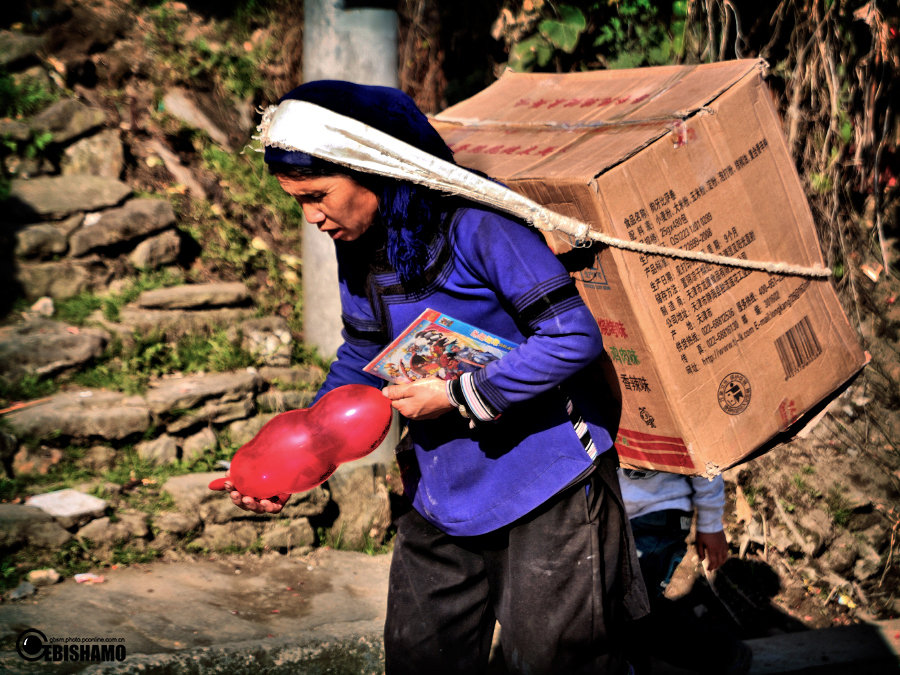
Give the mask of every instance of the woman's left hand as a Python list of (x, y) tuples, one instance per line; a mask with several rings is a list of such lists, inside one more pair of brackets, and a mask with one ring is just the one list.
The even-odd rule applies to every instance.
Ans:
[(383, 394), (391, 400), (393, 408), (408, 419), (417, 420), (433, 419), (455, 408), (448, 398), (446, 391), (446, 381), (436, 378), (425, 378), (409, 384), (403, 384), (391, 385), (382, 390)]

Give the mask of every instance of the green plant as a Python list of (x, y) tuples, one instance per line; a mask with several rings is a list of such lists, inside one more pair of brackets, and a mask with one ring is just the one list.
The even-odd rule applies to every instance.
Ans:
[(276, 178), (268, 173), (261, 153), (250, 151), (239, 153), (229, 152), (212, 143), (200, 143), (200, 152), (205, 166), (219, 176), (222, 186), (228, 190), (230, 200), (238, 205), (268, 210), (283, 223), (302, 223), (302, 212), (297, 202), (281, 188)]
[(509, 53), (508, 66), (518, 71), (554, 70), (559, 72), (582, 69), (635, 67), (670, 63), (683, 53), (687, 0), (659, 3), (649, 0), (608, 0), (604, 1), (572, 0), (566, 4), (532, 0), (506, 0), (493, 34), (506, 43)]
[(197, 85), (205, 87), (211, 83), (241, 99), (249, 99), (264, 89), (265, 81), (259, 65), (269, 60), (274, 46), (270, 41), (255, 43), (246, 40), (254, 22), (274, 11), (270, 2), (261, 7), (256, 1), (233, 4), (234, 21), (210, 22), (206, 35), (189, 38), (180, 11), (168, 4), (150, 9), (147, 15), (152, 29), (145, 36), (146, 44), (162, 57), (165, 64), (176, 78), (188, 86)]
[(371, 556), (387, 554), (393, 550), (393, 538), (396, 533), (392, 527), (386, 535), (382, 542), (379, 544), (371, 537), (366, 533), (364, 536), (364, 541), (361, 552)]
[(7, 590), (15, 587), (19, 582), (21, 575), (17, 566), (7, 559), (0, 561), (0, 590)]
[(743, 492), (748, 505), (752, 507), (756, 505), (760, 493), (759, 489), (752, 485), (742, 485)]
[(316, 546), (321, 547), (328, 547), (337, 550), (341, 550), (343, 535), (343, 524), (336, 534), (332, 530), (321, 527), (316, 528)]
[(585, 15), (579, 8), (571, 5), (558, 5), (556, 17), (542, 19), (538, 24), (536, 33), (514, 44), (510, 50), (509, 66), (515, 70), (522, 71), (532, 70), (535, 66), (542, 68), (549, 64), (556, 50), (569, 54), (573, 53), (583, 32), (587, 26)]
[(144, 479), (161, 477), (165, 471), (164, 467), (154, 465), (142, 458), (132, 446), (125, 446), (118, 451), (116, 464), (103, 475), (104, 480), (120, 485), (130, 484), (134, 481), (140, 481)]
[(84, 538), (74, 538), (57, 550), (52, 557), (52, 563), (55, 569), (64, 577), (69, 577), (79, 573), (84, 573), (102, 563), (93, 553), (94, 545), (90, 539)]
[(687, 2), (682, 0), (663, 5), (649, 0), (617, 0), (613, 3), (617, 11), (616, 15), (610, 17), (601, 25), (592, 45), (604, 54), (609, 68), (627, 68), (672, 63), (682, 52)]
[(215, 452), (207, 452), (200, 456), (192, 463), (186, 467), (191, 473), (204, 472), (208, 472), (221, 469), (219, 465), (219, 461), (230, 461), (237, 449), (228, 442), (224, 442), (220, 436), (218, 446)]
[(71, 297), (57, 300), (55, 304), (55, 313), (56, 317), (63, 321), (76, 325), (83, 325), (91, 314), (103, 305), (103, 300), (98, 296), (89, 292), (83, 292)]
[(129, 565), (137, 563), (146, 563), (151, 562), (159, 558), (163, 554), (160, 550), (150, 547), (144, 548), (140, 548), (132, 544), (123, 543), (114, 545), (109, 563), (119, 565)]
[(59, 94), (49, 87), (49, 83), (37, 77), (27, 76), (17, 77), (9, 73), (4, 69), (0, 69), (0, 117), (20, 118), (34, 114), (59, 98)]
[(853, 512), (852, 508), (849, 501), (845, 495), (844, 489), (839, 485), (835, 484), (830, 488), (826, 497), (826, 504), (828, 512), (836, 526), (841, 527), (846, 527)]
[(0, 400), (6, 405), (14, 401), (26, 401), (40, 399), (51, 395), (58, 391), (59, 386), (57, 381), (45, 378), (35, 373), (28, 373), (18, 378), (0, 377)]
[(801, 492), (807, 492), (809, 489), (809, 485), (802, 477), (798, 475), (794, 475), (792, 478), (792, 482), (797, 489)]
[(174, 509), (175, 503), (172, 497), (167, 493), (160, 490), (159, 485), (165, 482), (169, 477), (183, 473), (182, 468), (177, 465), (173, 464), (168, 466), (149, 468), (145, 477), (141, 478), (141, 484), (125, 492), (121, 497), (122, 503), (131, 509), (145, 513), (151, 516)]
[(240, 335), (233, 339), (229, 337), (226, 329), (220, 329), (209, 336), (191, 334), (180, 338), (175, 346), (178, 369), (187, 372), (194, 372), (204, 370), (209, 370), (217, 372), (240, 369), (259, 364), (258, 360), (249, 352), (242, 347)]

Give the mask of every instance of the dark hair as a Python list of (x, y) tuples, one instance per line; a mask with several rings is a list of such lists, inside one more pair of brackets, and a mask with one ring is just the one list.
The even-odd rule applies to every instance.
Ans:
[(375, 193), (378, 203), (375, 224), (385, 229), (387, 262), (396, 270), (402, 282), (413, 283), (424, 275), (428, 242), (439, 233), (449, 205), (443, 195), (426, 187), (409, 182), (357, 171), (327, 161), (315, 159), (308, 167), (276, 162), (267, 164), (269, 173), (295, 179), (334, 176), (345, 176)]

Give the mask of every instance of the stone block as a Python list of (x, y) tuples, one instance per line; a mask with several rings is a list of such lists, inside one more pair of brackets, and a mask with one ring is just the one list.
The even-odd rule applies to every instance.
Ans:
[(35, 222), (46, 219), (58, 220), (77, 212), (96, 211), (116, 206), (132, 193), (131, 187), (117, 180), (98, 176), (76, 175), (78, 176), (47, 176), (28, 179), (15, 179), (11, 183), (9, 204), (13, 214), (27, 222)]
[(179, 535), (183, 535), (200, 527), (202, 523), (199, 514), (195, 511), (192, 510), (188, 511), (174, 511), (162, 512), (155, 515), (152, 520), (155, 527), (159, 528), (160, 531)]
[(215, 551), (221, 551), (235, 549), (246, 549), (256, 545), (263, 525), (247, 521), (233, 521), (225, 524), (211, 524), (206, 526), (202, 535), (188, 544), (189, 549), (197, 549)]
[(0, 503), (0, 549), (12, 549), (27, 545), (32, 545), (39, 548), (55, 549), (60, 547), (72, 538), (71, 534), (42, 509), (29, 505)]
[(190, 465), (208, 452), (214, 452), (218, 446), (218, 440), (214, 431), (207, 427), (197, 433), (190, 436), (183, 441), (182, 448), (182, 459), (186, 464)]
[(28, 501), (29, 505), (39, 508), (52, 517), (65, 528), (71, 528), (100, 517), (105, 511), (108, 505), (106, 501), (85, 493), (72, 489), (64, 489), (32, 496)]
[(69, 254), (76, 257), (84, 255), (92, 251), (132, 241), (160, 231), (172, 226), (175, 222), (175, 214), (172, 205), (167, 201), (160, 199), (144, 198), (130, 200), (120, 208), (109, 209), (98, 214), (96, 218), (86, 219), (83, 227), (73, 233), (69, 240)]
[(148, 290), (141, 293), (136, 302), (139, 307), (154, 309), (191, 309), (243, 305), (251, 300), (249, 289), (241, 282), (224, 282), (222, 283), (192, 284)]
[(153, 464), (160, 465), (166, 464), (174, 462), (178, 459), (178, 446), (175, 438), (167, 434), (163, 434), (155, 439), (139, 442), (135, 447), (136, 451), (141, 458)]
[(181, 241), (178, 235), (172, 230), (167, 230), (159, 234), (141, 241), (129, 255), (128, 258), (132, 265), (139, 269), (155, 269), (176, 262), (181, 249)]
[(309, 546), (315, 543), (316, 535), (308, 520), (304, 519), (277, 519), (266, 523), (261, 538), (261, 542), (266, 549), (279, 550), (291, 550), (295, 548)]

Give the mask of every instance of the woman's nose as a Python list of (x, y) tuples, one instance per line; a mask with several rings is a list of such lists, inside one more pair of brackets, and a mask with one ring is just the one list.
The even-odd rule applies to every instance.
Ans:
[(302, 209), (305, 217), (308, 222), (315, 225), (324, 221), (326, 216), (320, 209), (310, 204), (303, 204)]

